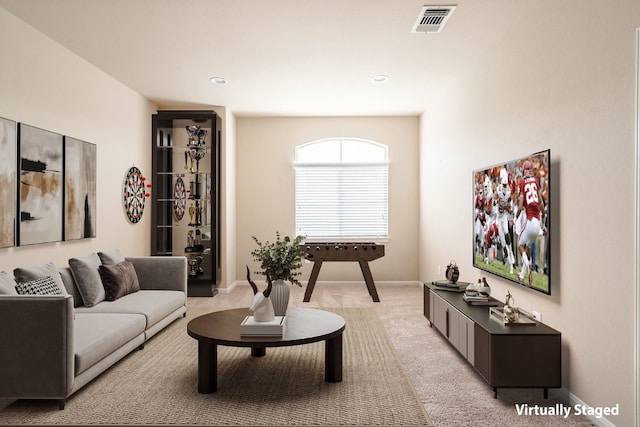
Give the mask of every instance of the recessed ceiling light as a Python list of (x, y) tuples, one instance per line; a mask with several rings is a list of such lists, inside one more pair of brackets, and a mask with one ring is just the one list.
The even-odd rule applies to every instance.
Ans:
[(223, 85), (227, 83), (227, 80), (223, 77), (210, 77), (209, 79), (211, 83), (218, 85)]
[(374, 83), (383, 83), (388, 81), (389, 79), (390, 78), (386, 75), (382, 75), (382, 74), (380, 75), (376, 75), (371, 78), (371, 81)]

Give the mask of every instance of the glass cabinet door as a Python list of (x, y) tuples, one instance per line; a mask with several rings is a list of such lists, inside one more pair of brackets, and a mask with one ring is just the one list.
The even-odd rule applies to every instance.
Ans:
[(177, 112), (161, 111), (153, 117), (153, 203), (152, 247), (153, 255), (186, 256), (188, 261), (189, 295), (196, 296), (201, 293), (208, 297), (210, 284), (214, 290), (219, 281), (219, 188), (218, 184), (219, 162), (219, 129), (217, 117), (213, 112)]

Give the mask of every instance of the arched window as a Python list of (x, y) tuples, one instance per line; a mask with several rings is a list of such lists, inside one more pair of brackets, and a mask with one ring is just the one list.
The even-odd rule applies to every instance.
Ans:
[(357, 239), (379, 239), (388, 237), (388, 165), (386, 145), (367, 140), (351, 138), (336, 138), (315, 141), (296, 147), (295, 159), (296, 183), (296, 233), (311, 239), (338, 239), (342, 240)]

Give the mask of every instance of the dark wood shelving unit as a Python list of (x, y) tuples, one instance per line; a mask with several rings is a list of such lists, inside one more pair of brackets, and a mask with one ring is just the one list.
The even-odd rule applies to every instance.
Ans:
[(152, 115), (152, 169), (153, 176), (152, 197), (151, 254), (158, 256), (186, 256), (188, 260), (188, 296), (215, 296), (221, 278), (220, 233), (220, 149), (221, 121), (215, 111), (192, 110), (186, 111), (164, 110)]

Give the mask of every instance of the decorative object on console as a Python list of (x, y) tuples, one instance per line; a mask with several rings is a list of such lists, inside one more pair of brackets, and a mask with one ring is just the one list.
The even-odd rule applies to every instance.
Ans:
[(464, 292), (471, 287), (475, 292), (475, 287), (472, 283), (466, 282), (457, 281), (456, 283), (452, 283), (451, 281), (447, 280), (441, 280), (439, 281), (433, 281), (432, 283), (437, 289), (442, 290), (457, 292)]
[(478, 285), (476, 289), (479, 294), (483, 296), (490, 296), (491, 292), (491, 289), (485, 277), (480, 278), (482, 279), (478, 279)]
[(448, 280), (453, 283), (456, 283), (459, 277), (459, 269), (457, 265), (456, 264), (455, 260), (452, 260), (448, 266), (447, 266), (445, 275), (447, 279)]
[(551, 293), (551, 240), (552, 190), (550, 172), (551, 167), (550, 150), (545, 150), (533, 154), (502, 163), (489, 166), (473, 171), (474, 216), (473, 221), (474, 238), (472, 254), (473, 266), (480, 269), (546, 294)]
[(519, 311), (517, 307), (510, 305), (515, 302), (512, 296), (508, 290), (506, 297), (505, 304), (503, 307), (504, 319), (505, 323), (517, 322), (519, 317)]
[(304, 240), (304, 236), (298, 236), (293, 240), (288, 236), (281, 238), (279, 231), (276, 231), (276, 241), (272, 242), (266, 241), (263, 243), (254, 236), (252, 238), (258, 247), (251, 252), (254, 260), (260, 262), (260, 267), (262, 270), (258, 273), (266, 275), (270, 287), (276, 288), (271, 282), (272, 279), (278, 282), (276, 291), (272, 293), (271, 298), (276, 316), (284, 316), (288, 307), (290, 290), (283, 281), (288, 281), (301, 287), (302, 285), (297, 278), (301, 274), (298, 270), (302, 267), (302, 262), (303, 254), (300, 249), (300, 244)]
[(499, 305), (498, 301), (489, 297), (488, 295), (484, 295), (480, 294), (476, 291), (465, 291), (462, 298), (467, 304), (471, 305), (494, 306)]
[(132, 166), (125, 175), (123, 186), (123, 202), (126, 215), (129, 221), (135, 224), (139, 222), (144, 212), (145, 204), (145, 199), (151, 195), (146, 192), (146, 188), (150, 188), (151, 184), (145, 184), (146, 179), (138, 167)]
[[(494, 299), (490, 298), (490, 288), (485, 278), (481, 278), (483, 279), (478, 279), (478, 284), (476, 285), (469, 283), (464, 292), (463, 299), (467, 304), (471, 305), (498, 306), (498, 301)], [(440, 289), (437, 286), (436, 289)]]

